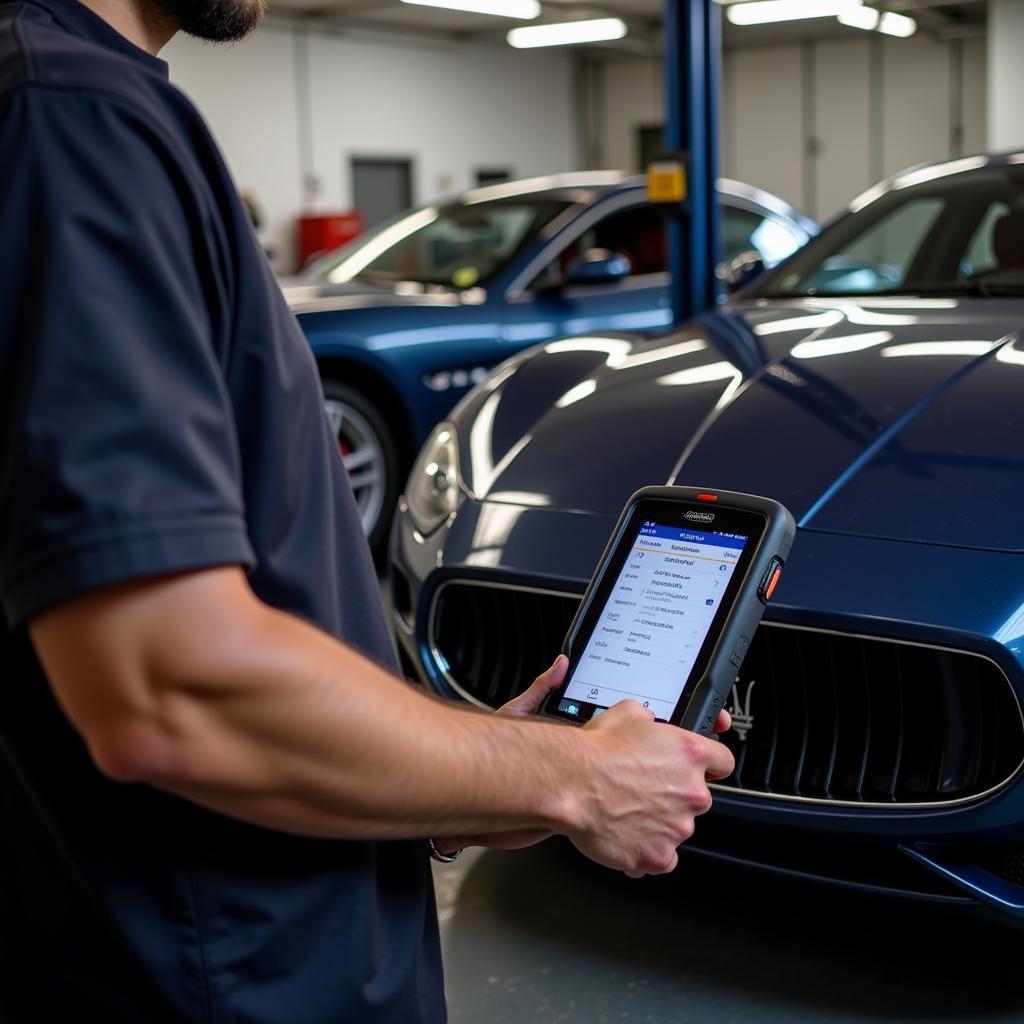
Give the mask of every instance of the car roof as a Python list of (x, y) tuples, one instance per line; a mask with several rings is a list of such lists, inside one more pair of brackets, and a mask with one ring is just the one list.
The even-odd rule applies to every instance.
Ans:
[(977, 154), (939, 163), (929, 162), (911, 166), (880, 181), (851, 200), (847, 209), (851, 212), (856, 212), (887, 193), (916, 185), (997, 168), (1024, 164), (1024, 152), (1017, 151)]
[[(577, 203), (591, 202), (603, 195), (623, 191), (642, 189), (646, 187), (646, 179), (643, 175), (611, 170), (570, 172), (509, 181), (470, 190), (455, 198), (454, 202), (468, 205), (503, 199), (513, 199), (526, 196)], [(769, 192), (729, 178), (719, 177), (717, 183), (719, 192), (762, 208), (781, 217), (813, 226), (813, 222), (783, 200)]]

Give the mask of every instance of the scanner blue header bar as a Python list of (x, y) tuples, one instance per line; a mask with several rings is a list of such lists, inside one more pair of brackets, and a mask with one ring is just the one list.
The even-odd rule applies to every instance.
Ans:
[(743, 550), (749, 537), (745, 536), (714, 531), (701, 531), (648, 522), (642, 525), (638, 534), (638, 539), (642, 537), (683, 542)]

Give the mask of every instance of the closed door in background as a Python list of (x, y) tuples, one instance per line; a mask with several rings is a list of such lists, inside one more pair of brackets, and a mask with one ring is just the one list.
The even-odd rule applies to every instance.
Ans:
[(365, 227), (372, 227), (412, 207), (412, 161), (408, 159), (352, 157), (351, 172), (353, 206), (362, 214)]
[(502, 183), (510, 180), (514, 177), (512, 171), (506, 167), (487, 167), (485, 168), (477, 168), (475, 175), (475, 182), (478, 187), (484, 187)]

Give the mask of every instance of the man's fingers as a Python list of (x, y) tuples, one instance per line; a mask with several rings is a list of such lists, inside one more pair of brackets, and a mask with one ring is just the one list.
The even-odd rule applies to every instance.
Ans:
[(678, 865), (678, 853), (674, 852), (669, 863), (662, 869), (660, 873), (665, 874), (673, 872)]
[(678, 865), (678, 851), (673, 851), (667, 860), (659, 859), (650, 861), (643, 866), (631, 870), (627, 869), (623, 872), (630, 878), (638, 879), (650, 875), (668, 874), (674, 871)]
[(724, 779), (732, 773), (735, 767), (735, 759), (728, 747), (721, 743), (710, 741), (706, 750), (706, 776), (710, 780)]
[(550, 668), (536, 678), (529, 688), (499, 709), (498, 713), (511, 716), (527, 717), (536, 713), (548, 695), (564, 681), (569, 659), (560, 654)]
[(730, 713), (724, 707), (719, 713), (714, 728), (714, 732), (719, 734), (726, 732), (731, 728), (732, 722)]

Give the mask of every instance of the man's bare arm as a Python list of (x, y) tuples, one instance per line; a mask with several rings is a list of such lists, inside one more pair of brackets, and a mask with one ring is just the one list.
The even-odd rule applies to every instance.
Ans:
[(731, 755), (721, 745), (652, 721), (637, 704), (620, 704), (583, 730), (535, 720), (523, 721), (469, 711), (426, 697), (312, 626), (260, 602), (240, 569), (231, 567), (98, 590), (44, 614), (30, 625), (30, 634), (58, 700), (83, 737), (100, 769), (117, 780), (149, 783), (234, 817), (269, 827), (316, 836), (377, 838), (472, 834), (537, 827), (567, 834), (588, 856), (633, 874), (671, 869), (676, 846), (692, 832), (694, 818), (711, 804), (704, 772), (720, 778), (732, 769)]

